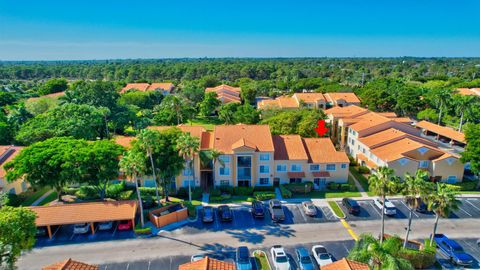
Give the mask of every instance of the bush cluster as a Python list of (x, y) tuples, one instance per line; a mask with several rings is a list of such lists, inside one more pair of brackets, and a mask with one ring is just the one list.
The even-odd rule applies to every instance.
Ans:
[(292, 192), (288, 189), (285, 187), (285, 184), (281, 184), (283, 185), (280, 185), (280, 191), (283, 198), (291, 198), (292, 196)]
[(285, 187), (289, 190), (294, 193), (302, 193), (302, 194), (311, 192), (313, 188), (313, 182), (309, 181), (308, 182), (296, 183), (284, 184)]
[(370, 173), (370, 169), (368, 167), (364, 166), (359, 166), (357, 169), (359, 173), (364, 174), (368, 174)]
[(254, 192), (253, 196), (254, 194), (255, 199), (261, 201), (274, 199), (276, 196), (277, 195), (273, 192), (263, 191), (256, 191), (258, 192)]
[(26, 198), (20, 195), (18, 195), (11, 193), (7, 193), (9, 194), (5, 194), (2, 198), (1, 196), (2, 202), (0, 202), (0, 207), (1, 205), (8, 206), (17, 207), (21, 205), (25, 200)]
[(355, 191), (355, 187), (347, 183), (340, 183), (330, 182), (327, 184), (327, 188), (332, 191)]
[(273, 192), (275, 191), (275, 187), (271, 186), (255, 186), (254, 188), (254, 192)]
[(253, 188), (251, 187), (234, 187), (233, 190), (234, 195), (241, 196), (248, 196), (253, 195)]
[[(201, 188), (197, 187), (193, 187), (191, 188), (192, 194), (192, 200), (197, 200), (201, 199), (203, 192), (203, 191)], [(183, 187), (180, 187), (177, 192), (176, 195), (178, 197), (184, 199), (188, 199), (188, 186), (187, 188)]]

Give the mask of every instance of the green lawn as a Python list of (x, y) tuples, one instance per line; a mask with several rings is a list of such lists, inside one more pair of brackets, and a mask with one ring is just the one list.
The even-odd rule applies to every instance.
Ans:
[(211, 117), (209, 118), (196, 118), (192, 120), (189, 121), (188, 124), (193, 125), (200, 125), (204, 127), (208, 130), (211, 131), (213, 131), (215, 125), (219, 125), (225, 123), (219, 119), (215, 117)]
[(269, 266), (267, 258), (265, 253), (263, 252), (254, 252), (255, 259), (259, 269), (262, 270), (271, 270), (270, 266)]
[(345, 217), (345, 214), (341, 209), (336, 201), (328, 201), (329, 206), (330, 206), (333, 211), (338, 217), (343, 218)]
[(58, 195), (57, 196), (57, 192), (53, 192), (50, 194), (41, 201), (39, 205), (46, 205), (53, 201), (57, 199)]
[(251, 196), (233, 196), (229, 199), (228, 199), (216, 202), (209, 202), (209, 204), (221, 204), (238, 203), (247, 202), (248, 198), (254, 198)]
[(368, 180), (366, 177), (359, 173), (355, 167), (350, 166), (349, 169), (351, 173), (357, 180), (369, 196), (374, 196), (373, 192), (369, 191), (369, 185)]
[(34, 192), (30, 192), (28, 191), (21, 194), (26, 196), (26, 200), (20, 205), (25, 206), (29, 206), (37, 200), (44, 194), (50, 190), (50, 188), (48, 187), (44, 187)]
[(307, 194), (295, 193), (292, 194), (292, 198), (321, 198), (319, 199), (328, 198), (334, 198), (355, 197), (361, 197), (360, 193), (356, 187), (353, 179), (349, 176), (348, 181), (351, 187), (352, 187), (350, 191), (348, 191), (326, 190), (318, 191), (314, 190), (311, 192)]

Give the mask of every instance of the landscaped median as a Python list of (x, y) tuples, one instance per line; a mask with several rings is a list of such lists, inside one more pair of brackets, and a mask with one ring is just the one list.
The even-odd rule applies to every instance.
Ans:
[(345, 218), (346, 216), (345, 214), (336, 201), (328, 201), (328, 203), (334, 214), (339, 218)]
[(336, 183), (332, 182), (327, 184), (325, 190), (314, 190), (312, 182), (297, 183), (285, 184), (280, 185), (280, 190), (283, 198), (321, 198), (333, 198), (356, 197), (360, 197), (361, 195), (355, 185), (354, 181), (349, 176), (348, 183)]
[(265, 252), (260, 250), (255, 250), (253, 253), (257, 266), (257, 268), (255, 269), (262, 270), (271, 270), (271, 267), (268, 261), (268, 260), (267, 256)]

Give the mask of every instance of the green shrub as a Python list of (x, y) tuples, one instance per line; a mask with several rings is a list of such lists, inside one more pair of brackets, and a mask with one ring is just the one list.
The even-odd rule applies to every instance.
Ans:
[(403, 249), (403, 248), (399, 251), (398, 256), (405, 259), (409, 261), (415, 269), (423, 269), (432, 267), (435, 263), (436, 261), (435, 252), (433, 251), (434, 252), (427, 250), (423, 250)]
[(2, 198), (2, 203), (1, 201), (0, 206), (2, 205), (16, 207), (20, 206), (25, 200), (25, 198), (21, 196), (11, 193), (7, 193), (9, 194), (6, 194), (1, 197), (0, 198)]
[(215, 203), (222, 202), (224, 200), (222, 196), (210, 196), (209, 201), (211, 203)]
[(253, 188), (251, 187), (234, 187), (233, 191), (234, 195), (241, 196), (249, 196), (253, 194)]
[(226, 194), (221, 194), (220, 198), (221, 197), (224, 201), (225, 200), (231, 199), (232, 195), (230, 194), (228, 194), (224, 193)]
[(256, 201), (256, 199), (252, 197), (248, 197), (246, 200), (247, 202), (251, 202)]
[(134, 191), (132, 190), (124, 190), (126, 191), (122, 191), (119, 195), (118, 199), (123, 200), (129, 200), (131, 197)]
[(288, 189), (285, 187), (285, 184), (281, 184), (279, 188), (282, 196), (284, 198), (291, 198), (292, 196), (292, 192)]
[(184, 187), (181, 187), (177, 190), (176, 195), (177, 197), (185, 199), (186, 198), (188, 198), (188, 189)]
[(220, 196), (222, 193), (220, 189), (214, 188), (216, 189), (212, 189), (210, 192), (210, 195), (211, 197), (216, 196)]
[(349, 165), (352, 166), (357, 166), (358, 164), (357, 162), (352, 156), (348, 155), (348, 156), (350, 163)]
[(219, 188), (222, 193), (234, 194), (233, 193), (233, 187), (231, 186), (220, 186)]
[(327, 189), (331, 190), (332, 191), (355, 191), (355, 187), (347, 183), (341, 183), (329, 182), (327, 185)]
[(142, 197), (145, 196), (156, 196), (156, 189), (153, 187), (139, 187), (139, 190)]
[(462, 180), (464, 181), (452, 184), (451, 185), (458, 188), (459, 191), (472, 191), (476, 190), (478, 184), (478, 180), (473, 181), (469, 180)]
[(364, 166), (359, 166), (357, 170), (358, 170), (359, 173), (364, 174), (368, 174), (370, 173), (370, 169), (368, 167)]
[(309, 182), (284, 184), (287, 189), (294, 193), (300, 193), (302, 194), (311, 192), (313, 188), (313, 182), (309, 181), (307, 181)]
[(276, 196), (277, 195), (273, 192), (262, 192), (258, 191), (260, 192), (254, 192), (254, 196), (256, 199), (257, 200), (261, 201), (274, 199)]
[(137, 234), (143, 234), (143, 235), (147, 234), (151, 234), (151, 228), (149, 227), (142, 228), (138, 226), (139, 227), (135, 227), (134, 232)]
[[(193, 200), (197, 200), (201, 199), (203, 194), (203, 190), (201, 188), (197, 187), (192, 189), (192, 198)], [(188, 198), (188, 194), (187, 192), (187, 196)]]
[(79, 189), (80, 188), (76, 188), (66, 187), (68, 188), (64, 188), (63, 191), (64, 194), (73, 196), (77, 194), (76, 193)]
[(91, 200), (98, 199), (99, 197), (98, 190), (96, 187), (92, 186), (81, 186), (75, 194), (78, 199), (85, 200)]
[(114, 199), (119, 199), (120, 197), (121, 191), (122, 193), (125, 189), (125, 182), (121, 182), (117, 184), (113, 184), (107, 187), (106, 193), (106, 197)]
[(271, 186), (255, 186), (254, 188), (254, 192), (273, 192), (275, 191), (275, 187)]

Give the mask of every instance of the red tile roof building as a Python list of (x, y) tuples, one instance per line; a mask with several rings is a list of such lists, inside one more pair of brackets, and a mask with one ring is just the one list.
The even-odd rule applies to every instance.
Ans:
[(214, 92), (217, 94), (217, 98), (224, 104), (233, 102), (240, 103), (241, 101), (240, 95), (241, 89), (240, 87), (234, 87), (224, 84), (214, 87), (206, 88), (205, 93)]
[(129, 90), (134, 90), (143, 92), (152, 91), (160, 91), (165, 95), (170, 93), (174, 89), (174, 85), (169, 82), (165, 82), (167, 83), (151, 83), (153, 84), (145, 83), (129, 83), (124, 87), (121, 89), (120, 93), (124, 93), (128, 91)]
[(49, 266), (43, 267), (42, 270), (99, 270), (98, 266), (88, 264), (77, 261), (71, 260), (73, 259), (69, 259), (64, 261), (53, 264)]
[(234, 264), (234, 263), (222, 261), (211, 258), (207, 256), (207, 257), (204, 258), (200, 260), (193, 262), (186, 263), (179, 266), (178, 270), (235, 270), (236, 268)]

